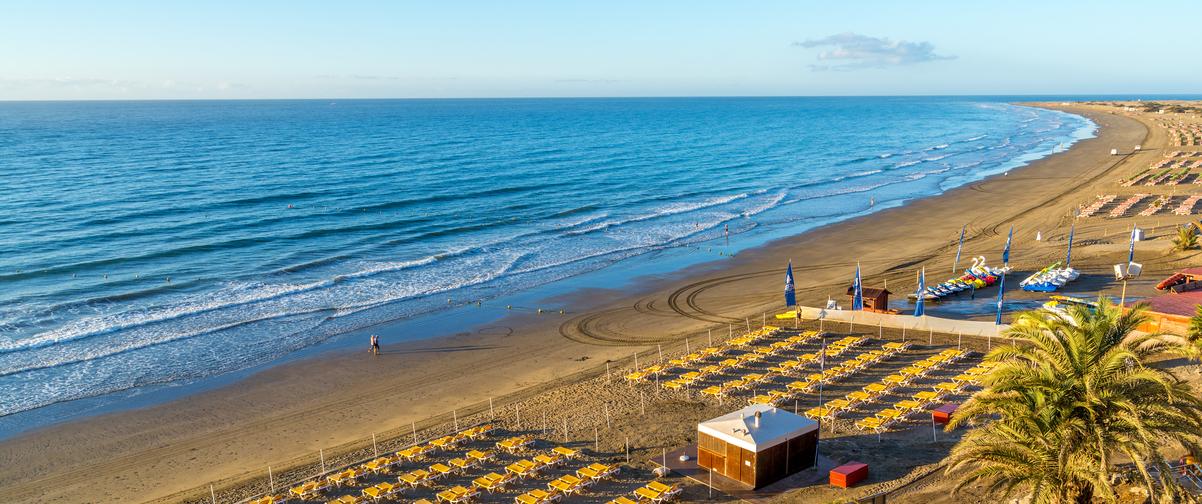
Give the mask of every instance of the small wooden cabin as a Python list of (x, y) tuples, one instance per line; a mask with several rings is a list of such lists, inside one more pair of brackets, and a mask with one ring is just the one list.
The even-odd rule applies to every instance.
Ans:
[[(889, 296), (891, 292), (884, 288), (862, 287), (861, 289), (863, 300), (863, 310), (881, 313), (890, 313), (889, 306)], [(848, 288), (847, 295), (853, 299), (849, 302), (849, 306), (854, 305), (854, 286)]]
[(698, 424), (698, 465), (753, 488), (759, 488), (807, 468), (814, 466), (819, 433), (817, 422), (768, 405), (757, 404)]

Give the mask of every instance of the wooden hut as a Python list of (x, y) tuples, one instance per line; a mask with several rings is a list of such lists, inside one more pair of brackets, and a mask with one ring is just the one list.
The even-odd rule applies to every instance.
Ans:
[(814, 465), (819, 432), (817, 422), (768, 405), (758, 404), (698, 424), (698, 465), (753, 488), (759, 488)]
[[(881, 313), (890, 313), (889, 304), (889, 296), (891, 292), (884, 288), (862, 287), (863, 306), (863, 310)], [(854, 286), (847, 288), (847, 296), (854, 298)]]

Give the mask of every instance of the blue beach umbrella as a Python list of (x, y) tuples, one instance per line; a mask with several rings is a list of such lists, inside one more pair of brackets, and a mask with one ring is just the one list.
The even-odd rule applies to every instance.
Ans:
[(853, 287), (853, 295), (852, 310), (863, 310), (863, 300), (860, 267), (858, 263), (857, 264)]
[(961, 255), (962, 247), (965, 236), (966, 228), (966, 223), (962, 228), (962, 230), (959, 239), (957, 250), (954, 261), (952, 271), (953, 275), (956, 272)]
[(925, 279), (925, 267), (920, 271), (917, 292), (917, 297), (916, 306), (914, 312), (914, 317), (922, 317), (925, 313), (924, 309)]
[(1009, 232), (1007, 240), (1005, 245), (1002, 256), (1002, 261), (1004, 266), (1008, 266), (1011, 244), (1013, 233), (1013, 226), (1011, 226)]
[(1075, 221), (1070, 229), (1070, 233), (1068, 239), (1068, 245), (1065, 264), (1065, 268), (1069, 268), (1071, 264), (1072, 250), (1072, 246), (1074, 237), (1075, 229)]
[(796, 305), (794, 283), (794, 278), (790, 260), (788, 264), (785, 279), (785, 288), (784, 292), (786, 307)]
[(1005, 281), (1006, 275), (1004, 270), (999, 281), (999, 292), (997, 302), (997, 307), (995, 325), (1002, 325), (1002, 310), (1005, 287)]
[(1129, 251), (1128, 264), (1132, 263), (1134, 258), (1134, 250), (1136, 235), (1137, 228), (1133, 225), (1130, 237)]

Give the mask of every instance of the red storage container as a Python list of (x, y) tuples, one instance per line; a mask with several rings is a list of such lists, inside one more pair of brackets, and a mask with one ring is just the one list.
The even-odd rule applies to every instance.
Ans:
[(931, 414), (934, 422), (942, 424), (948, 423), (954, 413), (958, 408), (958, 404), (949, 403), (932, 410)]
[(830, 485), (845, 488), (852, 486), (865, 479), (868, 475), (869, 465), (854, 461), (835, 468), (830, 471)]

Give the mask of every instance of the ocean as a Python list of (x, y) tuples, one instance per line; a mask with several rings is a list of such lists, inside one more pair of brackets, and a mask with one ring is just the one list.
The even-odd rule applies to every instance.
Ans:
[(1012, 105), (1003, 97), (918, 97), (910, 98), (756, 98), (82, 102), (0, 103), (0, 393), (0, 418), (69, 401), (164, 385), (192, 382), (268, 364), (346, 333), (382, 322), (416, 318), (476, 300), (486, 301), (645, 257), (648, 253), (720, 239), (727, 229), (738, 240), (812, 227), (892, 206), (1012, 169), (1092, 135), (1093, 123), (1071, 114)]

